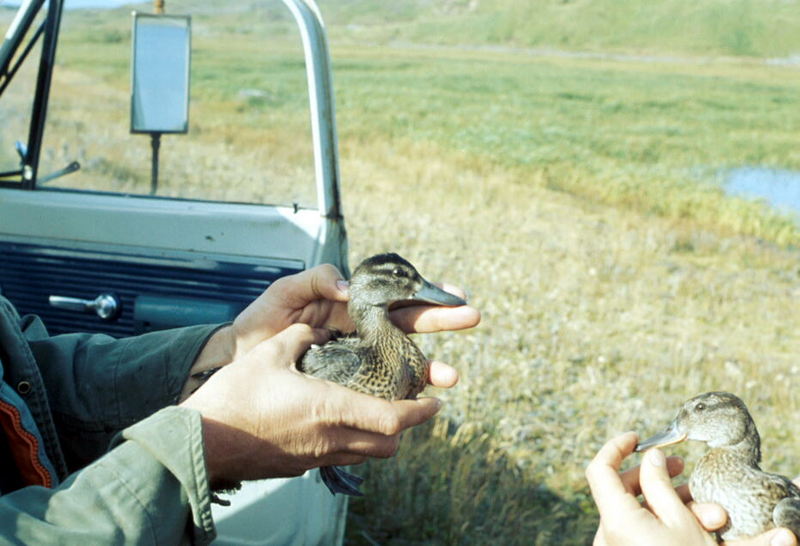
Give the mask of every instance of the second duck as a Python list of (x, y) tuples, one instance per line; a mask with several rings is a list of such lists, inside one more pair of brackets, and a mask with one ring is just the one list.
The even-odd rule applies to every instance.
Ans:
[(741, 399), (728, 392), (710, 392), (695, 397), (685, 402), (670, 425), (665, 431), (638, 444), (636, 451), (663, 446), (687, 440), (703, 441), (711, 448), (698, 462), (689, 480), (689, 488), (695, 502), (720, 504), (728, 513), (728, 523), (719, 532), (724, 541), (755, 536), (775, 527), (786, 527), (800, 537), (800, 488), (783, 476), (762, 471), (759, 465), (761, 459), (760, 438), (752, 417)]

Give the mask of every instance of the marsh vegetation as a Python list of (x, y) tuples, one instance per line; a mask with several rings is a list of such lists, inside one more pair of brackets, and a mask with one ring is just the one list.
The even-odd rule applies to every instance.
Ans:
[[(455, 365), (462, 375), (458, 387), (437, 393), (446, 403), (436, 420), (407, 434), (397, 458), (364, 464), (366, 498), (350, 502), (349, 544), (587, 544), (597, 520), (582, 474), (586, 464), (606, 438), (631, 428), (645, 435), (661, 428), (684, 399), (707, 390), (732, 390), (748, 403), (763, 436), (764, 468), (792, 476), (800, 473), (797, 415), (800, 410), (800, 233), (796, 219), (754, 202), (725, 196), (717, 176), (722, 170), (748, 165), (800, 169), (800, 71), (790, 63), (764, 62), (768, 58), (790, 58), (800, 45), (776, 20), (799, 21), (797, 2), (767, 2), (774, 11), (749, 1), (693, 3), (674, 0), (658, 4), (648, 16), (643, 2), (548, 1), (535, 15), (521, 2), (457, 2), (385, 2), (320, 2), (329, 19), (337, 103), (344, 201), (352, 261), (389, 249), (410, 258), (425, 276), (465, 286), (484, 318), (473, 331), (417, 337), (427, 354)], [(168, 2), (174, 12), (195, 12), (195, 48), (219, 55), (195, 65), (192, 120), (203, 145), (183, 146), (170, 167), (174, 184), (216, 185), (231, 172), (239, 187), (260, 199), (261, 172), (305, 176), (296, 145), (308, 136), (286, 116), (306, 100), (297, 81), (282, 75), (299, 61), (283, 15), (263, 9), (216, 12), (189, 1)], [(95, 79), (108, 96), (127, 91), (127, 18), (120, 26), (111, 12), (85, 13), (103, 44), (81, 50), (79, 32), (64, 48), (76, 61), (70, 70)], [(268, 33), (276, 44), (261, 60), (268, 79), (231, 61), (260, 33)], [(103, 155), (109, 169), (126, 165), (117, 151), (108, 148)], [(107, 56), (113, 61), (102, 72), (89, 67), (91, 56)], [(107, 117), (127, 131), (127, 110), (123, 108)], [(682, 16), (706, 33), (677, 30)], [(603, 26), (594, 17), (603, 5), (608, 9)], [(682, 450), (691, 464), (696, 452), (690, 445)], [(608, 51), (616, 55), (564, 54)], [(209, 31), (212, 19), (224, 29)]]

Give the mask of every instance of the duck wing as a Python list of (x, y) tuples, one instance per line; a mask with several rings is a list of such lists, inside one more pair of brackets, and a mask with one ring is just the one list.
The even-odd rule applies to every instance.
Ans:
[(298, 365), (299, 370), (310, 375), (344, 385), (357, 373), (361, 365), (361, 359), (357, 350), (357, 340), (353, 338), (342, 338), (321, 346), (313, 347), (305, 354)]
[(784, 481), (787, 492), (787, 496), (779, 501), (776, 505), (773, 511), (773, 520), (776, 526), (789, 528), (796, 536), (800, 536), (800, 489), (793, 483), (782, 476), (775, 476), (775, 478), (780, 478)]

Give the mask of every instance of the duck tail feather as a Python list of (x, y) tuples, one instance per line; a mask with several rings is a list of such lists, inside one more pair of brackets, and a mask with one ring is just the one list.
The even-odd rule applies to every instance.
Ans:
[(323, 481), (333, 495), (337, 493), (355, 496), (363, 496), (363, 493), (359, 490), (359, 486), (365, 479), (345, 471), (339, 467), (333, 466), (320, 467), (320, 474)]

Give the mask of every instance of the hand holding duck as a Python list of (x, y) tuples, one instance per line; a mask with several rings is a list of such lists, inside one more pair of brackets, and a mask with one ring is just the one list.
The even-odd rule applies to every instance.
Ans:
[[(324, 343), (329, 333), (318, 328), (335, 328), (346, 331), (354, 327), (346, 312), (347, 285), (335, 267), (324, 265), (279, 280), (238, 316), (233, 325), (221, 329), (208, 341), (191, 372), (203, 377), (186, 385), (184, 405), (198, 409), (203, 414), (207, 461), (212, 482), (299, 475), (307, 469), (328, 464), (355, 464), (369, 457), (389, 457), (396, 451), (400, 431), (429, 419), (439, 408), (438, 400), (428, 398), (388, 402), (300, 374), (293, 364), (312, 342)], [(425, 332), (473, 327), (481, 318), (474, 308), (433, 309), (429, 306), (415, 306), (392, 311), (389, 318), (405, 331)], [(457, 371), (444, 363), (432, 362), (427, 381), (436, 387), (450, 387), (458, 381)]]
[(636, 451), (668, 445), (686, 440), (705, 442), (710, 449), (697, 463), (690, 478), (689, 487), (693, 498), (699, 502), (712, 502), (720, 504), (728, 513), (729, 521), (719, 532), (725, 540), (752, 537), (775, 527), (786, 527), (800, 536), (800, 489), (787, 478), (762, 471), (759, 465), (761, 460), (760, 438), (754, 422), (745, 404), (735, 395), (725, 392), (709, 392), (686, 401), (666, 430), (640, 443)]
[[(350, 284), (351, 297), (348, 306), (348, 314), (357, 328), (353, 335), (336, 339), (310, 350), (297, 365), (304, 373), (343, 385), (353, 390), (388, 400), (414, 399), (423, 389), (429, 376), (429, 362), (419, 349), (389, 318), (390, 305), (412, 301), (461, 308), (467, 304), (462, 298), (439, 288), (423, 278), (409, 262), (396, 254), (389, 253), (373, 256), (365, 260), (355, 269)], [(334, 467), (322, 467), (321, 471), (322, 479), (333, 493), (360, 495), (358, 487), (362, 479)]]
[[(244, 354), (256, 345), (296, 323), (307, 324), (312, 327), (324, 327), (347, 333), (354, 331), (355, 325), (347, 312), (347, 303), (350, 298), (349, 284), (335, 266), (324, 264), (295, 275), (284, 277), (276, 281), (251, 304), (237, 316), (232, 326), (233, 348), (236, 356)], [(448, 330), (459, 330), (474, 327), (480, 320), (480, 313), (471, 306), (447, 307), (416, 302), (416, 304), (389, 310), (390, 321), (406, 333), (431, 333)], [(463, 298), (465, 294), (459, 288), (449, 285), (442, 285), (443, 290)]]
[[(619, 469), (624, 459), (632, 454), (639, 438), (635, 433), (629, 432), (609, 440), (599, 451), (586, 470), (586, 475), (600, 514), (600, 522), (594, 541), (595, 546), (681, 545), (694, 546), (718, 544), (709, 533), (724, 526), (728, 520), (724, 511), (719, 505), (692, 502), (686, 485), (674, 489), (670, 479), (683, 471), (683, 462), (677, 457), (666, 457), (657, 449), (650, 450), (643, 459), (641, 466), (620, 473)], [(724, 542), (729, 546), (798, 546), (794, 535), (786, 529), (773, 529), (754, 538)], [(639, 495), (644, 495), (645, 506), (636, 499)]]

